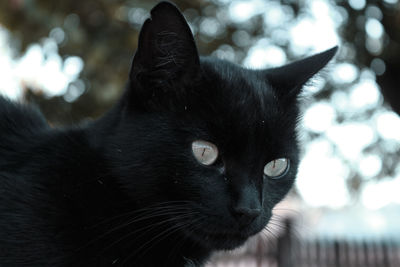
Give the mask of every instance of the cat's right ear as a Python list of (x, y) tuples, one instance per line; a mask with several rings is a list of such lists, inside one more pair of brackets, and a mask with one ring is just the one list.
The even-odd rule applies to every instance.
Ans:
[(325, 51), (306, 58), (277, 68), (268, 69), (264, 71), (267, 77), (268, 82), (272, 87), (276, 89), (277, 94), (282, 97), (291, 98), (295, 97), (299, 94), (302, 87), (307, 81), (317, 73), (331, 60), (338, 50), (337, 46), (332, 48)]
[(173, 84), (192, 79), (196, 74), (199, 68), (199, 58), (193, 36), (188, 24), (182, 14), (174, 4), (167, 2), (161, 2), (154, 7), (151, 11), (151, 17), (145, 21), (140, 32), (137, 50), (134, 57), (130, 73), (130, 81), (140, 82), (142, 88), (148, 90), (154, 89), (154, 87), (163, 88), (173, 85)]

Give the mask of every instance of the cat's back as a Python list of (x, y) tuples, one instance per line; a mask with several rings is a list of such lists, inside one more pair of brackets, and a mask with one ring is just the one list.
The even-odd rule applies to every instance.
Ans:
[(60, 167), (65, 159), (73, 158), (67, 151), (81, 136), (71, 134), (66, 131), (56, 130), (50, 127), (38, 109), (25, 105), (18, 104), (5, 99), (0, 96), (0, 267), (11, 266), (65, 266), (60, 262), (64, 262), (63, 255), (60, 251), (64, 251), (64, 244), (60, 242), (55, 243), (54, 238), (56, 234), (61, 235), (60, 229), (63, 224), (72, 224), (65, 219), (67, 212), (63, 209), (64, 203), (59, 201), (63, 196), (60, 192), (62, 186), (57, 183), (58, 177), (65, 173)]
[(22, 136), (25, 134), (29, 134), (39, 129), (42, 129), (48, 127), (43, 115), (35, 108), (28, 106), (12, 102), (4, 97), (0, 96), (0, 137), (6, 137), (10, 135), (15, 134)]
[(0, 96), (0, 172), (12, 167), (11, 165), (16, 164), (23, 153), (32, 143), (32, 141), (38, 138), (41, 134), (49, 129), (49, 126), (40, 111), (33, 107), (12, 102)]

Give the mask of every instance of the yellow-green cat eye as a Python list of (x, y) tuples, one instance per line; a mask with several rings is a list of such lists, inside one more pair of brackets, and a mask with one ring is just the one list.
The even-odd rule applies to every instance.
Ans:
[(281, 158), (270, 161), (266, 164), (264, 168), (264, 175), (270, 178), (274, 179), (278, 179), (284, 176), (287, 172), (289, 168), (289, 159), (285, 158)]
[(192, 143), (192, 149), (194, 157), (196, 158), (198, 162), (204, 165), (211, 165), (217, 160), (218, 156), (218, 148), (212, 143), (207, 141), (201, 140), (197, 140)]

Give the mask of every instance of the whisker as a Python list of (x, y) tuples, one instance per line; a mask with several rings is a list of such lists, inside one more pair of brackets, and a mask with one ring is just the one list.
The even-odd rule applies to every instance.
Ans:
[(134, 234), (140, 231), (146, 230), (147, 231), (140, 233), (142, 234), (137, 237), (140, 237), (144, 235), (156, 226), (162, 225), (171, 221), (175, 220), (179, 218), (183, 218), (186, 216), (190, 216), (193, 214), (182, 214), (181, 216), (177, 218), (175, 217), (171, 218), (161, 221), (151, 224), (141, 228), (138, 228), (124, 236), (118, 239), (102, 250), (102, 252), (104, 252), (112, 247), (117, 244), (126, 239), (130, 237)]
[(88, 246), (100, 240), (110, 234), (118, 230), (120, 230), (133, 224), (142, 221), (149, 219), (151, 219), (168, 215), (180, 214), (188, 209), (188, 207), (178, 206), (168, 206), (164, 207), (159, 207), (154, 210), (147, 209), (146, 212), (137, 215), (134, 211), (134, 217), (127, 220), (126, 222), (119, 225), (111, 229), (91, 240), (84, 245), (78, 248), (77, 251), (79, 251)]
[[(132, 254), (125, 259), (123, 263), (127, 262), (128, 260), (139, 253), (142, 249), (147, 248), (140, 253), (143, 255), (150, 249), (163, 240), (167, 237), (183, 228), (196, 222), (197, 220), (194, 221), (188, 222), (184, 222), (177, 225), (174, 225), (166, 229), (152, 238), (146, 242), (141, 246)], [(151, 244), (150, 246), (146, 248), (147, 244), (148, 245)], [(159, 239), (155, 242), (152, 242), (157, 239)]]
[[(186, 229), (186, 233), (191, 234), (192, 234), (195, 229), (195, 226), (199, 224), (205, 217), (203, 214), (199, 213), (195, 215), (197, 216), (197, 217), (195, 221), (190, 224)], [(182, 238), (181, 242), (179, 242), (177, 241), (175, 245), (169, 254), (167, 260), (171, 259), (171, 258), (175, 253), (175, 251), (179, 251), (185, 243), (185, 240), (186, 242), (187, 238)], [(196, 241), (192, 240), (192, 242), (198, 243), (197, 239)]]
[[(177, 206), (175, 203), (180, 203), (183, 205), (181, 206), (186, 205), (192, 202), (193, 201), (167, 201), (163, 202), (160, 202), (143, 208), (130, 211), (120, 214), (117, 215), (110, 218), (105, 219), (93, 225), (89, 226), (89, 228), (94, 228), (100, 225), (122, 217), (130, 215), (135, 213), (146, 212), (156, 209), (162, 209), (168, 207), (169, 207), (173, 208)], [(170, 205), (173, 204), (175, 205)]]

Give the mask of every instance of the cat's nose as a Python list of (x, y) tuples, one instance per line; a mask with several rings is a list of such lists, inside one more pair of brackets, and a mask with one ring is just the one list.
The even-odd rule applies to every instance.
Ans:
[(261, 213), (261, 209), (259, 208), (255, 208), (253, 209), (245, 207), (237, 207), (235, 208), (234, 209), (234, 213), (237, 220), (241, 226), (246, 226), (252, 223)]

